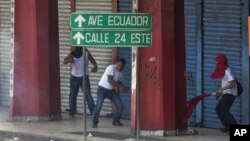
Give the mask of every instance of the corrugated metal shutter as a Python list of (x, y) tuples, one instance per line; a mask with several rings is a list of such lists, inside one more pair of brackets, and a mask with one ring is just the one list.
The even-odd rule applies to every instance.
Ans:
[[(186, 56), (186, 88), (187, 100), (189, 100), (195, 97), (196, 95), (196, 78), (197, 70), (196, 72), (197, 62), (197, 17), (197, 6), (196, 1), (198, 0), (185, 0), (184, 4), (185, 16), (185, 36)], [(190, 120), (190, 124), (192, 125), (196, 123), (195, 114), (195, 112), (193, 112), (193, 114)]]
[[(124, 80), (124, 84), (128, 86), (131, 86), (131, 52), (131, 48), (127, 47), (129, 48), (118, 48), (118, 55), (120, 58), (124, 58), (126, 61), (126, 66), (124, 72), (125, 75)], [(130, 119), (131, 111), (131, 92), (129, 89), (129, 92), (125, 93), (123, 93), (120, 95), (123, 102), (125, 108), (123, 113), (122, 118)], [(131, 13), (132, 11), (132, 0), (119, 0), (118, 3), (118, 12), (126, 12)]]
[[(126, 66), (124, 70), (124, 84), (127, 86), (131, 87), (131, 49), (129, 48), (119, 48), (119, 56), (120, 58), (124, 58), (126, 61)], [(123, 113), (122, 118), (129, 119), (130, 119), (131, 111), (131, 90), (129, 90), (129, 91), (125, 93), (121, 93), (120, 95), (123, 103), (124, 105), (124, 109)]]
[(126, 12), (131, 13), (132, 11), (132, 0), (118, 0), (118, 12)]
[[(97, 88), (99, 81), (106, 68), (112, 61), (112, 48), (89, 48), (89, 49), (97, 62), (98, 66), (98, 73), (90, 73), (90, 78), (91, 88), (92, 94), (96, 102), (97, 95), (96, 97)], [(95, 11), (109, 13), (107, 12), (112, 12), (112, 1), (110, 0), (77, 0), (76, 3), (76, 11)], [(107, 99), (106, 98), (102, 108), (101, 114), (110, 114), (112, 110), (111, 104), (109, 100)], [(82, 108), (84, 107), (81, 108), (80, 103), (84, 103), (82, 101), (83, 98), (81, 94), (78, 100), (79, 100), (79, 109), (84, 109)], [(84, 105), (82, 104), (81, 104), (82, 106)]]
[(9, 102), (10, 86), (10, 48), (11, 50), (10, 43), (10, 38), (11, 18), (11, 1), (9, 0), (0, 0), (0, 105), (3, 106), (9, 106)]
[[(68, 108), (69, 85), (69, 83), (70, 69), (68, 65), (62, 65), (63, 59), (67, 54), (69, 52), (70, 44), (69, 22), (70, 6), (70, 0), (60, 0), (59, 2), (58, 0), (59, 10), (59, 23), (60, 45), (60, 50), (61, 72), (61, 95), (62, 99), (61, 102), (62, 106), (62, 110)], [(99, 80), (105, 69), (111, 62), (112, 60), (112, 48), (88, 48), (91, 52), (97, 62), (98, 66), (98, 73), (90, 73), (90, 79), (92, 95), (93, 95), (95, 102), (96, 100), (96, 92)], [(77, 0), (76, 3), (76, 10), (77, 12), (84, 11), (93, 11), (106, 12), (112, 12), (112, 4), (111, 0)], [(103, 105), (102, 109), (101, 114), (110, 114), (111, 112), (111, 105), (110, 100), (106, 99)], [(81, 91), (79, 93), (77, 102), (78, 112), (82, 113), (83, 111), (83, 95)], [(88, 109), (87, 112), (89, 112)]]
[[(229, 60), (229, 63), (234, 73), (239, 80), (241, 80), (241, 44), (242, 35), (241, 26), (241, 16), (242, 18), (241, 9), (241, 0), (204, 0), (204, 6), (203, 25), (204, 23), (203, 32), (203, 41), (204, 45), (203, 50), (203, 80), (204, 92), (207, 93), (214, 92), (220, 85), (220, 81), (211, 80), (210, 75), (216, 65), (214, 59), (217, 53), (221, 52), (226, 54)], [(214, 110), (217, 103), (214, 97), (208, 97), (204, 102), (204, 112), (203, 110), (204, 126), (207, 127), (216, 128), (220, 128), (221, 124)], [(242, 115), (240, 115), (241, 111), (240, 98), (237, 98), (231, 110), (237, 121), (240, 123)]]
[(69, 23), (70, 5), (70, 0), (59, 0), (58, 3), (58, 8), (59, 26), (59, 37), (60, 55), (60, 70), (61, 88), (61, 103), (62, 111), (64, 111), (67, 107), (68, 109), (68, 105), (69, 87), (70, 71), (70, 67), (67, 65), (65, 65), (62, 63), (64, 58), (69, 51), (70, 47), (70, 32)]

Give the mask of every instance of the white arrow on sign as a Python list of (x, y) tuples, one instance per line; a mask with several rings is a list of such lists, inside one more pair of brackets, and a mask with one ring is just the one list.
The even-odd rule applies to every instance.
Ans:
[(79, 32), (78, 31), (76, 35), (74, 35), (73, 39), (76, 40), (77, 40), (77, 45), (80, 45), (81, 44), (81, 40), (84, 40), (84, 36)]
[(86, 20), (82, 15), (78, 15), (80, 16), (77, 16), (77, 18), (75, 18), (74, 22), (78, 22), (78, 27), (82, 27), (82, 23), (86, 22)]

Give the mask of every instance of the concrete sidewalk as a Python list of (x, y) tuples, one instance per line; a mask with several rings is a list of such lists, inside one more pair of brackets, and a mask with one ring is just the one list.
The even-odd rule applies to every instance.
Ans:
[[(70, 118), (66, 113), (62, 114), (62, 120), (54, 121), (32, 122), (11, 122), (7, 121), (8, 117), (8, 108), (0, 107), (0, 140), (9, 141), (15, 140), (16, 141), (84, 141), (83, 130), (84, 132), (84, 124), (82, 115), (78, 115), (74, 118)], [(93, 135), (86, 138), (91, 141), (131, 141), (136, 140), (131, 137), (130, 124), (130, 120), (122, 120), (122, 123), (124, 123), (124, 127), (117, 127), (112, 125), (112, 119), (105, 117), (100, 118), (100, 123), (98, 124), (98, 128), (92, 128), (91, 116), (87, 116), (87, 126), (88, 134)], [(229, 141), (229, 134), (221, 133), (219, 130), (202, 128), (195, 128), (198, 132), (198, 134), (186, 135), (174, 136), (176, 135), (170, 135), (163, 137), (141, 137), (141, 141)]]

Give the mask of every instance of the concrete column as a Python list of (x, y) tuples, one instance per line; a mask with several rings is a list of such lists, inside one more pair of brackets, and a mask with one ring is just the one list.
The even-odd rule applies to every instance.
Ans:
[(57, 0), (43, 1), (45, 0), (24, 0), (26, 1), (15, 0), (14, 17), (14, 48), (13, 55), (14, 59), (13, 66), (13, 92), (10, 98), (10, 117), (14, 120), (46, 120), (52, 117), (60, 117), (61, 112), (60, 109), (60, 88), (59, 65), (59, 56), (58, 33), (57, 3)]
[[(178, 128), (178, 123), (185, 108), (186, 101), (185, 72), (185, 68), (184, 23), (184, 0), (139, 0), (139, 13), (151, 13), (153, 18), (153, 29), (152, 27), (153, 45), (149, 48), (139, 48), (139, 61), (140, 65), (139, 69), (140, 73), (139, 87), (140, 95), (140, 123), (141, 135), (165, 135), (166, 131), (175, 130)], [(132, 129), (136, 129), (136, 121), (135, 102), (135, 97), (132, 97), (132, 119), (131, 123)]]

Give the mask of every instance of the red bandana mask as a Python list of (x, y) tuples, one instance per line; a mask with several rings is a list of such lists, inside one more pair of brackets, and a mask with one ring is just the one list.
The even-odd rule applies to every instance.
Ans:
[(225, 71), (228, 67), (228, 65), (227, 60), (228, 62), (226, 55), (222, 54), (218, 54), (216, 57), (216, 67), (214, 71), (211, 75), (211, 78), (214, 79), (219, 79), (223, 77), (225, 73)]

